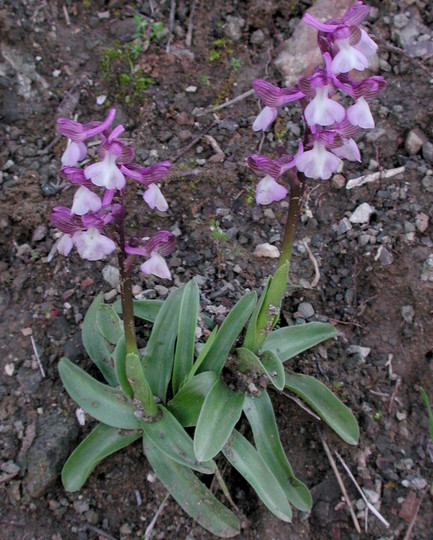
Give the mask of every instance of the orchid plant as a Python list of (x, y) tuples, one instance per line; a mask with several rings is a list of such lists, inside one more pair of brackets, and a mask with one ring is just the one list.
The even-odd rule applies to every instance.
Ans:
[[(247, 160), (254, 172), (266, 174), (257, 187), (256, 197), (259, 204), (270, 204), (291, 194), (287, 222), (278, 270), (270, 277), (259, 299), (254, 291), (248, 292), (238, 301), (219, 328), (215, 327), (203, 344), (195, 343), (201, 297), (194, 279), (181, 288), (174, 288), (165, 301), (132, 299), (132, 274), (137, 257), (144, 257), (140, 271), (165, 279), (172, 279), (165, 258), (175, 247), (174, 233), (159, 230), (152, 236), (126, 238), (125, 192), (129, 182), (139, 182), (144, 188), (143, 199), (151, 209), (165, 210), (169, 207), (157, 184), (172, 167), (168, 160), (146, 168), (134, 162), (134, 151), (120, 137), (125, 129), (120, 125), (113, 127), (114, 108), (103, 122), (80, 123), (64, 118), (58, 120), (61, 133), (70, 140), (62, 159), (61, 178), (77, 187), (71, 208), (55, 207), (51, 215), (52, 222), (62, 234), (54, 247), (65, 256), (75, 247), (83, 259), (98, 260), (117, 251), (119, 264), (121, 301), (108, 306), (100, 295), (92, 303), (84, 319), (82, 334), (85, 349), (106, 380), (103, 384), (64, 357), (58, 366), (65, 388), (78, 405), (99, 422), (68, 459), (62, 471), (63, 484), (68, 491), (78, 491), (101, 460), (141, 438), (147, 460), (170, 493), (190, 516), (217, 537), (235, 537), (240, 531), (239, 517), (215, 496), (197, 474), (214, 474), (228, 502), (236, 509), (219, 469), (222, 456), (248, 481), (264, 504), (281, 520), (292, 521), (292, 507), (309, 512), (313, 502), (308, 488), (297, 478), (283, 449), (268, 389), (290, 391), (302, 399), (348, 444), (357, 444), (360, 430), (352, 413), (324, 384), (312, 377), (291, 371), (283, 365), (298, 354), (337, 335), (332, 324), (315, 322), (275, 329), (287, 284), (292, 247), (306, 178), (328, 179), (343, 159), (361, 160), (353, 135), (361, 128), (374, 126), (367, 101), (386, 87), (382, 77), (371, 77), (361, 82), (353, 82), (347, 72), (366, 68), (376, 46), (360, 26), (369, 9), (359, 1), (341, 18), (321, 23), (307, 14), (303, 20), (316, 28), (324, 63), (292, 88), (280, 88), (260, 79), (252, 84), (265, 106), (254, 123), (253, 130), (265, 130), (275, 120), (279, 106), (299, 100), (305, 122), (305, 135), (295, 157), (279, 152), (276, 159), (254, 154)], [(144, 350), (138, 350), (135, 325), (138, 318), (154, 325)], [(86, 141), (97, 136), (99, 143), (95, 161), (88, 163)], [(356, 101), (347, 110), (333, 98), (340, 90)], [(249, 439), (236, 429), (241, 418), (249, 423), (252, 435)], [(283, 177), (288, 177), (288, 188), (281, 183)]]

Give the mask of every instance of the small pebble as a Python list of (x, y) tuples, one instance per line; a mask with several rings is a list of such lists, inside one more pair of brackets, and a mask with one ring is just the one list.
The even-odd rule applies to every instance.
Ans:
[(280, 254), (280, 253), (277, 247), (272, 245), (268, 243), (263, 243), (265, 244), (261, 244), (257, 245), (254, 251), (253, 255), (257, 257), (274, 258), (279, 258)]

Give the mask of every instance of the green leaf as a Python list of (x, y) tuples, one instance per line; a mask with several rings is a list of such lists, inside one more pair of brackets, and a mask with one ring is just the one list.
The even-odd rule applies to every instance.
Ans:
[(218, 330), (218, 326), (215, 326), (212, 331), (207, 340), (204, 346), (190, 371), (184, 384), (193, 378), (201, 365), (206, 356), (216, 337)]
[(267, 392), (263, 390), (260, 397), (252, 397), (246, 396), (243, 409), (251, 426), (257, 451), (280, 484), (288, 500), (297, 508), (302, 511), (307, 512), (311, 510), (312, 506), (312, 496), (306, 485), (296, 478), (282, 446), (271, 401)]
[(231, 348), (242, 330), (253, 310), (257, 300), (257, 296), (254, 290), (243, 296), (236, 304), (229, 313), (223, 322), (212, 345), (199, 368), (198, 372), (214, 371), (218, 376), (222, 369), (230, 352)]
[(307, 375), (285, 371), (286, 375), (286, 381), (285, 388), (296, 394), (312, 408), (345, 442), (352, 445), (357, 445), (359, 438), (359, 428), (356, 420), (350, 409), (339, 400), (324, 384), (312, 377)]
[(62, 482), (66, 491), (73, 492), (79, 490), (85, 483), (90, 475), (98, 464), (104, 459), (115, 452), (129, 445), (142, 436), (142, 433), (123, 431), (113, 427), (103, 424), (99, 424), (80, 444), (72, 453), (66, 462), (62, 470)]
[(167, 407), (177, 419), (183, 427), (190, 427), (196, 425), (206, 396), (217, 380), (217, 375), (213, 372), (204, 372), (197, 375), (187, 382), (182, 387), (173, 399), (167, 403)]
[(128, 380), (126, 372), (126, 358), (127, 354), (125, 338), (122, 336), (117, 343), (113, 355), (115, 370), (117, 379), (121, 388), (127, 397), (128, 399), (132, 399), (134, 393), (132, 388)]
[(245, 338), (244, 347), (256, 352), (260, 349), (266, 339), (267, 335), (271, 332), (278, 320), (283, 296), (286, 289), (289, 269), (289, 263), (286, 263), (277, 269), (274, 276), (270, 276), (250, 321)]
[(168, 385), (171, 377), (174, 359), (174, 349), (178, 330), (180, 306), (183, 294), (183, 289), (175, 289), (168, 297), (163, 304), (157, 315), (145, 352), (143, 363), (146, 378), (154, 395), (158, 396), (165, 404)]
[[(126, 356), (126, 375), (135, 396), (139, 400), (141, 412), (145, 415), (156, 416), (158, 413), (158, 408), (156, 404), (150, 387), (145, 377), (141, 361), (137, 353), (128, 353)], [(138, 405), (137, 401), (133, 402)]]
[(197, 521), (202, 527), (219, 537), (230, 538), (240, 534), (240, 524), (238, 518), (215, 497), (212, 493), (196, 476), (190, 469), (168, 458), (152, 443), (148, 437), (143, 437), (144, 451), (148, 460), (154, 471), (169, 492), (190, 517)]
[(103, 336), (107, 340), (112, 344), (115, 345), (123, 334), (124, 333), (122, 321), (121, 320), (111, 306), (106, 304), (99, 304), (96, 314), (96, 324), (99, 331)]
[[(159, 300), (152, 300), (133, 300), (133, 308), (134, 316), (152, 323), (155, 321), (159, 311), (162, 306), (163, 301)], [(122, 309), (121, 300), (115, 302), (112, 306), (115, 311), (120, 314), (122, 313)]]
[(142, 426), (144, 435), (150, 439), (155, 446), (169, 458), (181, 464), (204, 474), (214, 474), (216, 469), (215, 463), (211, 460), (207, 461), (199, 462), (196, 458), (193, 447), (193, 441), (174, 416), (165, 407), (161, 406), (159, 408), (163, 415), (157, 421), (149, 423), (143, 421)]
[(179, 324), (178, 329), (172, 381), (173, 393), (175, 395), (190, 371), (192, 367), (194, 359), (195, 333), (197, 324), (200, 296), (199, 290), (195, 280), (190, 280), (184, 289), (183, 295), (180, 307)]
[(245, 395), (231, 390), (224, 384), (222, 380), (218, 379), (209, 392), (206, 397), (198, 420), (194, 438), (194, 450), (198, 460), (203, 461), (211, 459), (217, 455), (227, 441), (233, 430), (241, 415)]
[(67, 358), (62, 358), (59, 364), (59, 372), (63, 383), (68, 393), (77, 403), (81, 407), (94, 418), (110, 426), (125, 429), (140, 429), (140, 423), (134, 415), (134, 409), (131, 404), (127, 401), (122, 391), (115, 389), (96, 380), (79, 367), (75, 365)]
[(101, 292), (91, 304), (84, 318), (82, 330), (82, 341), (88, 355), (100, 370), (107, 382), (114, 387), (118, 385), (111, 357), (112, 350), (108, 343), (98, 330), (96, 320), (98, 310), (100, 305), (103, 305), (103, 295)]
[(283, 365), (279, 358), (271, 351), (265, 351), (260, 359), (250, 350), (243, 347), (236, 349), (239, 361), (239, 370), (242, 372), (249, 372), (267, 376), (275, 387), (280, 390), (284, 389), (285, 378)]
[(421, 392), (427, 408), (429, 418), (429, 422), (430, 436), (433, 442), (433, 415), (428, 398), (428, 397), (423, 387), (419, 387)]
[(290, 326), (273, 331), (267, 338), (263, 345), (262, 349), (272, 351), (284, 362), (292, 358), (298, 354), (328, 339), (335, 337), (337, 333), (336, 329), (329, 323), (312, 322), (306, 324)]
[(278, 481), (255, 448), (238, 432), (234, 430), (229, 440), (223, 449), (223, 453), (232, 466), (241, 474), (254, 489), (265, 505), (280, 519), (286, 522), (290, 522), (292, 518), (292, 513), (290, 505), (284, 492)]

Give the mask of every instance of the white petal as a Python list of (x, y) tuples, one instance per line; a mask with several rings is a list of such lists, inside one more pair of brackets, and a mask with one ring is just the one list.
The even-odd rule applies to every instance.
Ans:
[(68, 256), (73, 246), (73, 242), (71, 236), (67, 234), (63, 234), (61, 238), (58, 241), (56, 247), (57, 251), (61, 254), (65, 256)]
[(277, 183), (271, 176), (267, 175), (258, 183), (256, 190), (256, 200), (257, 204), (264, 205), (271, 204), (272, 202), (279, 201), (285, 198), (289, 190)]
[(255, 120), (252, 127), (254, 131), (260, 131), (260, 130), (264, 131), (272, 124), (276, 117), (278, 113), (277, 108), (265, 106)]
[(334, 153), (339, 157), (344, 159), (348, 159), (350, 161), (357, 161), (361, 162), (361, 158), (359, 149), (355, 141), (351, 138), (349, 139), (345, 139), (342, 146), (337, 148), (333, 149), (333, 153)]
[(167, 279), (172, 280), (171, 275), (166, 262), (164, 258), (156, 252), (154, 250), (151, 255), (149, 259), (141, 265), (141, 271), (145, 274), (152, 274), (163, 279)]
[(166, 211), (168, 208), (168, 204), (163, 195), (159, 187), (155, 184), (151, 184), (144, 193), (143, 197), (144, 201), (148, 204), (151, 209), (157, 208), (160, 211)]
[(343, 106), (328, 97), (328, 86), (326, 86), (317, 89), (315, 98), (308, 104), (305, 110), (305, 116), (307, 123), (311, 126), (315, 124), (323, 126), (327, 126), (332, 124), (341, 122), (345, 116), (345, 110)]
[(375, 127), (374, 119), (371, 114), (369, 106), (366, 100), (362, 97), (357, 100), (355, 104), (350, 107), (347, 111), (347, 117), (350, 123), (355, 126), (358, 126), (364, 129), (370, 129)]
[(337, 40), (336, 43), (339, 48), (339, 51), (332, 61), (330, 68), (331, 72), (337, 75), (341, 73), (346, 73), (354, 69), (362, 71), (368, 67), (368, 60), (364, 54), (349, 44), (349, 39), (347, 38), (341, 40)]
[(78, 162), (83, 160), (87, 154), (87, 150), (86, 146), (83, 142), (77, 143), (72, 141), (67, 147), (65, 151), (62, 156), (61, 161), (62, 165), (66, 167), (74, 167)]
[(84, 186), (80, 186), (76, 193), (75, 193), (71, 210), (71, 214), (81, 215), (80, 216), (84, 215), (88, 212), (97, 212), (101, 207), (101, 201), (98, 195), (90, 190)]
[(122, 190), (125, 186), (125, 178), (123, 174), (117, 166), (116, 161), (117, 156), (111, 154), (107, 152), (103, 160), (92, 164), (86, 167), (84, 170), (85, 177), (91, 180), (93, 184), (110, 189), (115, 189)]
[(368, 35), (362, 28), (361, 31), (361, 39), (354, 47), (364, 55), (368, 58), (376, 53), (378, 46)]
[(94, 227), (90, 227), (87, 231), (79, 231), (75, 233), (72, 238), (75, 245), (81, 257), (85, 259), (93, 261), (96, 260), (100, 260), (115, 250), (116, 246), (114, 242), (109, 238), (103, 235)]
[(329, 179), (333, 172), (337, 170), (341, 160), (334, 154), (326, 150), (325, 146), (317, 142), (314, 142), (313, 149), (305, 152), (296, 158), (296, 166), (298, 170), (304, 173), (308, 178), (319, 179), (319, 178), (324, 180)]

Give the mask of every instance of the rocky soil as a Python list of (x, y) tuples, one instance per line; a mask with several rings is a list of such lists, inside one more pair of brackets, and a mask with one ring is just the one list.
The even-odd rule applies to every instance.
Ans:
[[(313, 40), (299, 21), (308, 7), (328, 16), (342, 14), (351, 1), (214, 1), (177, 0), (170, 24), (170, 1), (86, 1), (0, 0), (0, 127), (0, 521), (3, 538), (49, 539), (142, 538), (167, 493), (142, 455), (139, 442), (102, 462), (80, 493), (65, 493), (58, 475), (68, 455), (90, 429), (93, 420), (78, 424), (76, 406), (63, 389), (56, 366), (63, 355), (96, 374), (81, 344), (80, 329), (87, 307), (100, 290), (109, 302), (119, 297), (115, 257), (96, 263), (81, 260), (76, 253), (67, 258), (49, 256), (58, 234), (47, 221), (52, 206), (71, 203), (71, 193), (57, 175), (64, 144), (55, 128), (58, 116), (77, 117), (81, 122), (103, 118), (109, 107), (116, 106), (118, 122), (122, 122), (142, 164), (169, 158), (175, 164), (163, 189), (171, 207), (166, 214), (145, 213), (136, 190), (129, 197), (129, 219), (137, 229), (162, 227), (178, 234), (177, 248), (168, 260), (174, 283), (133, 275), (136, 298), (162, 298), (194, 276), (201, 289), (201, 306), (204, 317), (219, 323), (246, 289), (260, 291), (268, 274), (274, 270), (287, 203), (258, 208), (254, 200), (255, 178), (246, 166), (246, 157), (260, 148), (270, 155), (283, 137), (288, 137), (288, 151), (295, 151), (302, 129), (299, 110), (292, 105), (263, 140), (250, 128), (260, 106), (253, 94), (244, 95), (258, 76), (283, 86), (310, 66)], [(363, 164), (348, 164), (328, 182), (310, 182), (305, 198), (283, 313), (287, 323), (330, 320), (340, 332), (339, 338), (295, 359), (291, 368), (317, 376), (343, 399), (358, 418), (362, 432), (359, 447), (349, 448), (285, 396), (274, 394), (283, 445), (298, 476), (313, 490), (314, 506), (310, 515), (295, 514), (293, 525), (280, 522), (262, 506), (244, 481), (228, 467), (223, 473), (244, 518), (241, 538), (342, 539), (359, 538), (320, 439), (323, 432), (333, 455), (338, 451), (370, 501), (388, 523), (388, 528), (369, 511), (344, 469), (337, 463), (363, 532), (362, 539), (433, 539), (433, 444), (429, 438), (427, 411), (419, 390), (423, 386), (433, 402), (433, 327), (432, 322), (433, 248), (433, 10), (430, 2), (419, 0), (374, 0), (365, 26), (380, 46), (369, 70), (385, 75), (389, 89), (371, 104), (377, 127), (358, 138)], [(210, 539), (169, 497), (150, 535), (155, 538)]]

